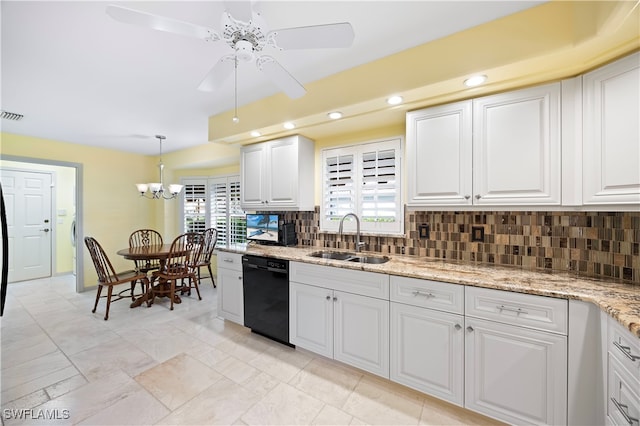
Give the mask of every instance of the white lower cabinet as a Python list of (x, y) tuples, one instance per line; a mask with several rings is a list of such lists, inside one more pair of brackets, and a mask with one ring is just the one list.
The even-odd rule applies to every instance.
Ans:
[[(567, 317), (568, 301), (540, 296), (518, 294), (489, 289), (467, 288), (465, 294), (465, 407), (512, 424), (537, 424), (560, 425), (567, 424)], [(486, 311), (486, 319), (468, 315)], [(545, 331), (539, 329), (564, 330), (558, 333)]]
[(221, 317), (244, 326), (243, 276), (242, 269), (242, 255), (233, 253), (221, 252), (217, 252), (217, 259), (218, 305), (218, 313)]
[(464, 402), (464, 334), (463, 330), (464, 318), (460, 315), (391, 302), (391, 357), (390, 378), (394, 381), (461, 406)]
[(607, 385), (606, 400), (607, 422), (611, 425), (619, 425), (638, 426), (640, 422), (640, 340), (619, 324), (613, 318), (607, 317), (607, 349), (605, 354), (607, 362), (606, 366), (607, 372)]
[[(290, 266), (290, 342), (297, 346), (386, 378), (389, 378), (389, 320), (388, 275), (292, 262)], [(382, 289), (380, 298), (340, 290), (348, 290), (376, 294)]]

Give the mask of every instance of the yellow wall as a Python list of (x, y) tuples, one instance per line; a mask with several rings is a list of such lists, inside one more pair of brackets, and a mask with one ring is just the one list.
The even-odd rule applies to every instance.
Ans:
[[(85, 236), (94, 236), (104, 248), (116, 269), (131, 269), (132, 263), (115, 254), (117, 250), (128, 246), (128, 237), (133, 230), (141, 228), (165, 228), (164, 223), (160, 222), (164, 217), (163, 213), (173, 213), (179, 205), (173, 201), (145, 200), (138, 196), (133, 184), (137, 182), (148, 182), (157, 178), (157, 158), (99, 148), (38, 138), (2, 133), (0, 141), (0, 152), (5, 155), (79, 163), (83, 165), (82, 199), (84, 235), (78, 237), (80, 241)], [(95, 286), (97, 275), (83, 244), (77, 248), (84, 250), (84, 275), (82, 279), (85, 287)]]

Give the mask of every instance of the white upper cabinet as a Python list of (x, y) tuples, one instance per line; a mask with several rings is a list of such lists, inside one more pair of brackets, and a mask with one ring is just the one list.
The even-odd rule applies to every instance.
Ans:
[(474, 138), (473, 157), (474, 175), (473, 179), (474, 197), (474, 205), (560, 205), (561, 195), (560, 82), (481, 98), (473, 101), (473, 120)]
[(289, 137), (248, 146), (241, 148), (241, 160), (242, 208), (246, 210), (270, 210), (274, 211), (295, 210), (314, 210), (314, 142), (302, 136), (295, 135)]
[(640, 53), (637, 53), (600, 68), (583, 76), (583, 204), (588, 205), (619, 204), (640, 204)]
[(409, 205), (421, 206), (426, 205), (472, 205), (472, 101), (465, 101), (407, 113), (407, 157)]
[(513, 206), (560, 205), (561, 198), (560, 82), (411, 112), (407, 114), (407, 153), (409, 206)]

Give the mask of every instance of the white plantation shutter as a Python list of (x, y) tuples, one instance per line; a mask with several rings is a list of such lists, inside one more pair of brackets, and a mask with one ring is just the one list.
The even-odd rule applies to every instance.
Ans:
[[(401, 139), (388, 140), (338, 148), (327, 149), (322, 151), (323, 177), (323, 201), (321, 205), (321, 231), (337, 231), (340, 219), (346, 214), (352, 212), (357, 214), (361, 220), (361, 231), (366, 232), (386, 234), (403, 234), (403, 223), (400, 176)], [(351, 231), (355, 230), (355, 222), (345, 222), (345, 230)]]
[(337, 155), (329, 156), (324, 159), (324, 175), (325, 183), (324, 204), (325, 220), (330, 221), (338, 221), (345, 214), (354, 211), (356, 201), (355, 186), (355, 173), (354, 154), (347, 154), (341, 155)]
[(207, 185), (206, 180), (199, 180), (190, 179), (181, 181), (184, 186), (183, 197), (183, 232), (203, 232), (207, 227), (206, 219), (207, 215), (206, 207), (207, 201)]
[(239, 176), (229, 176), (209, 179), (210, 197), (210, 222), (218, 231), (216, 246), (225, 247), (231, 244), (246, 243), (246, 220), (244, 211), (240, 207), (240, 185)]

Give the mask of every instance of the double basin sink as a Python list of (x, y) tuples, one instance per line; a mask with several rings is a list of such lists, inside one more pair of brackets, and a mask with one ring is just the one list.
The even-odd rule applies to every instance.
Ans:
[(312, 252), (309, 256), (319, 258), (337, 260), (356, 263), (378, 264), (385, 263), (391, 259), (387, 256), (381, 256), (363, 255), (359, 253), (343, 252), (331, 251), (323, 250), (321, 251)]

